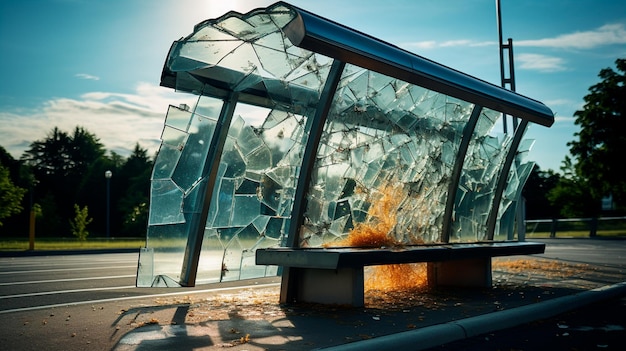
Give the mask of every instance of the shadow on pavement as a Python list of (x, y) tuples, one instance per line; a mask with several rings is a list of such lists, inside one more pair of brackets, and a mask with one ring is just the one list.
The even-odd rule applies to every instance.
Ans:
[[(545, 286), (534, 286), (504, 283), (489, 289), (405, 292), (392, 294), (381, 300), (369, 299), (366, 308), (355, 308), (338, 306), (308, 305), (287, 306), (277, 304), (278, 294), (277, 288), (267, 294), (251, 295), (251, 299), (232, 300), (227, 304), (211, 301), (192, 302), (187, 305), (169, 305), (139, 308), (125, 313), (117, 322), (123, 322), (129, 318), (136, 322), (142, 320), (156, 322), (139, 324), (139, 328), (123, 336), (114, 350), (206, 350), (228, 348), (234, 350), (293, 350), (314, 349), (339, 345), (411, 330), (536, 303), (582, 291), (582, 289)], [(264, 301), (268, 297), (273, 301)], [(228, 300), (231, 296), (222, 298)]]

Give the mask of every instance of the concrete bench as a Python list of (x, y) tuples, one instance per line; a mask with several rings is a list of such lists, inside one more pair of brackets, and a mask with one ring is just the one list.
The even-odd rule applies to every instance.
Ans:
[(364, 267), (369, 266), (426, 262), (429, 287), (447, 286), (468, 287), (490, 287), (492, 283), (491, 258), (501, 256), (523, 255), (544, 253), (546, 247), (543, 243), (508, 241), (490, 242), (438, 244), (385, 248), (275, 248), (257, 249), (256, 254), (256, 265), (278, 265), (284, 268), (281, 290), (281, 302), (308, 302), (328, 304), (346, 304), (356, 306), (364, 306)]

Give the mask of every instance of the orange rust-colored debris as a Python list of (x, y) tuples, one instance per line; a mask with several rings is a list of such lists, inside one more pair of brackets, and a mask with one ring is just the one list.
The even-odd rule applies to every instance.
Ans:
[(417, 264), (399, 264), (378, 266), (374, 266), (368, 276), (365, 282), (365, 290), (379, 290), (384, 292), (396, 290), (409, 290), (425, 288), (427, 285), (426, 263), (419, 263)]
[(349, 234), (346, 238), (340, 241), (332, 243), (333, 246), (362, 247), (373, 247), (396, 246), (400, 245), (395, 240), (387, 235), (387, 231), (383, 230), (379, 226), (373, 227), (367, 224), (357, 224), (353, 230)]
[(557, 261), (534, 259), (515, 259), (501, 258), (493, 261), (492, 266), (494, 270), (498, 270), (520, 274), (540, 274), (549, 278), (562, 278), (586, 274), (591, 268), (586, 264), (576, 264)]
[[(325, 245), (327, 247), (396, 247), (404, 245), (390, 235), (397, 222), (397, 212), (403, 198), (402, 185), (393, 186), (387, 185), (381, 187), (376, 191), (368, 212), (368, 220), (355, 226), (345, 239)], [(396, 264), (371, 267), (368, 273), (368, 277), (365, 283), (365, 290), (371, 290), (386, 291), (421, 288), (427, 285), (426, 264)], [(419, 244), (424, 243), (421, 241), (410, 244)]]
[(402, 198), (402, 190), (401, 186), (388, 186), (383, 186), (375, 193), (376, 197), (373, 199), (372, 204), (368, 211), (368, 220), (363, 223), (359, 223), (353, 228), (345, 239), (325, 245), (325, 246), (342, 247), (340, 246), (353, 247), (368, 247), (397, 246), (402, 245), (389, 235), (397, 222), (397, 210), (400, 204)]

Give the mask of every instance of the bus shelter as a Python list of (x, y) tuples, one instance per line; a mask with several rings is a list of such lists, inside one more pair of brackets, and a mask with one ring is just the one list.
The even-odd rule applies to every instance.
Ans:
[[(199, 96), (195, 106), (169, 106), (152, 175), (150, 209), (146, 247), (141, 249), (136, 286), (193, 286), (197, 284), (278, 275), (277, 267), (255, 265), (255, 251), (259, 248), (282, 247), (320, 247), (340, 242), (366, 224), (399, 243), (414, 244), (516, 240), (514, 223), (520, 192), (534, 164), (525, 159), (533, 143), (522, 138), (530, 122), (549, 127), (555, 122), (552, 111), (543, 104), (442, 65), (289, 4), (282, 2), (244, 14), (233, 12), (197, 24), (191, 34), (172, 44), (163, 69), (160, 85)], [(507, 114), (519, 120), (516, 130), (504, 134), (502, 124)]]

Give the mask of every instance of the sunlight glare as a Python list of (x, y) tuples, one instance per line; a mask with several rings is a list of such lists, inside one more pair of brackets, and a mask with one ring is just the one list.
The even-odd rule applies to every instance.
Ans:
[(212, 0), (208, 1), (201, 1), (203, 5), (207, 10), (207, 18), (216, 18), (232, 10), (240, 12), (244, 6), (242, 6), (241, 1), (237, 0), (226, 0), (228, 1), (220, 0)]

